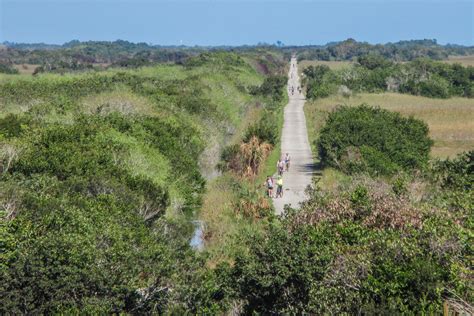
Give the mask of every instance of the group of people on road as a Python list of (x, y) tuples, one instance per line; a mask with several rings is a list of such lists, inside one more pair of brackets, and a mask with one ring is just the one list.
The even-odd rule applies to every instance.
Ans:
[[(291, 95), (294, 95), (295, 89), (295, 88), (296, 87), (292, 86), (290, 87), (289, 88), (290, 93), (291, 91)], [(296, 88), (299, 94), (303, 93), (302, 92), (302, 90), (300, 86), (296, 86), (298, 87)]]
[[(285, 171), (288, 172), (290, 168), (290, 161), (291, 159), (289, 153), (286, 153), (286, 155), (278, 160), (277, 165), (276, 164), (277, 169), (276, 182), (273, 176), (268, 175), (265, 182), (266, 192), (268, 197), (273, 198), (283, 198), (283, 174)], [(292, 85), (288, 87), (290, 93), (291, 91), (291, 95), (294, 95), (295, 90), (295, 86)], [(292, 80), (295, 72), (295, 71), (291, 71), (290, 76)], [(301, 95), (301, 87), (297, 85), (297, 90)], [(294, 70), (296, 67), (295, 63), (291, 64)], [(273, 191), (276, 186), (276, 195)]]
[[(295, 91), (295, 86), (291, 85), (291, 88), (289, 85), (288, 88), (289, 92), (291, 92), (291, 95), (294, 95)], [(300, 86), (297, 86), (296, 89), (300, 95), (302, 92), (302, 90)], [(294, 75), (294, 71), (291, 71), (290, 74), (290, 78), (293, 79)], [(292, 64), (292, 68), (296, 68), (296, 64)]]
[[(289, 153), (286, 153), (285, 157), (278, 160), (277, 165), (277, 171), (276, 184), (273, 177), (269, 175), (266, 179), (265, 184), (267, 192), (267, 196), (273, 198), (283, 197), (283, 175), (284, 171), (288, 172), (290, 167), (290, 157)], [(273, 192), (275, 185), (277, 190), (274, 196)]]

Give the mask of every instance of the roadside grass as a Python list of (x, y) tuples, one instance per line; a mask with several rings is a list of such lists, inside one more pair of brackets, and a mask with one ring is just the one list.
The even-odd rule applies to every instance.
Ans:
[(442, 158), (451, 157), (463, 151), (474, 149), (474, 103), (472, 99), (463, 98), (435, 99), (423, 97), (392, 93), (373, 94), (361, 93), (348, 98), (340, 96), (333, 96), (313, 101), (307, 101), (305, 108), (309, 137), (313, 151), (317, 152), (314, 143), (318, 136), (318, 132), (325, 120), (328, 113), (340, 105), (356, 106), (363, 103), (366, 103), (372, 106), (379, 106), (388, 110), (398, 112), (405, 116), (413, 116), (426, 122), (430, 129), (430, 136), (435, 142), (431, 153), (433, 157)]
[[(207, 190), (204, 196), (203, 205), (199, 214), (199, 219), (205, 222), (204, 237), (207, 252), (209, 253), (208, 265), (213, 267), (220, 262), (228, 262), (232, 264), (235, 255), (245, 250), (239, 240), (239, 235), (248, 235), (249, 233), (262, 231), (265, 226), (268, 222), (264, 219), (258, 220), (254, 220), (246, 217), (236, 211), (235, 206), (239, 198), (239, 191), (241, 186), (253, 187), (264, 195), (265, 191), (263, 184), (266, 175), (273, 175), (276, 171), (275, 166), (277, 161), (281, 154), (281, 145), (278, 143), (267, 158), (258, 175), (253, 179), (248, 180), (239, 178), (229, 172), (225, 173), (207, 182)], [(247, 126), (258, 121), (264, 113), (259, 105), (265, 101), (257, 99), (253, 102), (257, 102), (257, 106), (250, 107), (241, 121), (228, 145), (240, 142)], [(288, 97), (286, 94), (284, 99), (281, 103), (282, 107), (278, 113), (278, 129), (281, 131), (283, 124), (283, 105), (288, 104)]]
[(340, 171), (333, 168), (324, 168), (322, 172), (321, 176), (316, 178), (317, 180), (317, 186), (327, 191), (332, 191), (336, 189), (342, 185), (347, 184), (351, 181), (351, 177), (347, 175)]
[(235, 211), (235, 203), (237, 203), (238, 197), (237, 192), (239, 179), (228, 173), (208, 182), (206, 194), (204, 196), (203, 205), (200, 214), (200, 220), (205, 221), (204, 240), (206, 247), (206, 252), (210, 255), (207, 264), (212, 268), (221, 262), (229, 262), (231, 265), (236, 255), (245, 251), (245, 248), (239, 240), (239, 236), (244, 236), (252, 232), (257, 232), (262, 230), (267, 223), (264, 219), (255, 221), (242, 215)]
[[(274, 175), (276, 172), (276, 166), (278, 159), (282, 156), (281, 147), (281, 134), (280, 135), (280, 139), (270, 155), (266, 160), (264, 165), (260, 173), (256, 179), (257, 183), (261, 183), (263, 184), (265, 180), (267, 175)], [(283, 126), (284, 120), (284, 108), (289, 102), (289, 98), (287, 94), (285, 94), (285, 99), (281, 102), (282, 106), (278, 114), (278, 129), (281, 133)], [(286, 92), (286, 86), (285, 89)]]

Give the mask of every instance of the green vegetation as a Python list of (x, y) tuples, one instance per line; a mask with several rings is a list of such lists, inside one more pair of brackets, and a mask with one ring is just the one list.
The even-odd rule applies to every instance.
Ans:
[[(358, 57), (358, 63), (337, 69), (323, 64), (310, 66), (304, 70), (308, 86), (307, 95), (311, 100), (305, 106), (310, 140), (324, 167), (307, 201), (299, 212), (289, 211), (286, 221), (270, 234), (254, 237), (250, 247), (252, 251), (242, 258), (241, 275), (252, 275), (257, 280), (244, 279), (244, 285), (251, 288), (247, 307), (249, 311), (256, 310), (263, 304), (273, 313), (297, 313), (360, 314), (439, 314), (443, 302), (470, 310), (473, 301), (469, 262), (473, 252), (469, 240), (472, 233), (473, 200), (472, 187), (472, 145), (469, 141), (472, 117), (472, 102), (465, 98), (433, 99), (454, 96), (471, 97), (469, 90), (472, 85), (471, 67), (444, 64), (422, 59), (400, 65), (376, 55)], [(278, 258), (274, 257), (276, 270), (268, 271), (254, 261), (263, 261), (288, 244), (292, 245), (281, 252)], [(451, 160), (430, 160), (431, 136), (434, 140), (435, 156), (445, 156), (461, 153)], [(289, 293), (288, 299), (271, 295), (271, 288), (279, 288), (278, 292)], [(392, 91), (427, 96), (431, 98), (381, 92)], [(399, 87), (417, 87), (418, 90), (404, 90)], [(255, 295), (256, 288), (262, 295)], [(449, 152), (444, 149), (449, 143)]]
[[(458, 208), (456, 214), (443, 203), (449, 200), (430, 197), (430, 190), (439, 193), (445, 191), (431, 181), (423, 183), (429, 188), (420, 201), (414, 184), (419, 180), (407, 181), (405, 194), (398, 194), (384, 181), (363, 177), (352, 179), (349, 185), (342, 185), (333, 191), (314, 190), (310, 194), (310, 198), (298, 212), (290, 211), (282, 221), (276, 223), (262, 234), (249, 235), (247, 241), (249, 250), (240, 254), (236, 259), (231, 272), (233, 288), (232, 295), (243, 301), (243, 313), (296, 314), (312, 313), (335, 314), (376, 314), (435, 313), (440, 311), (443, 300), (447, 297), (461, 298), (469, 303), (473, 298), (469, 286), (469, 269), (472, 247), (468, 241), (473, 222), (467, 218), (472, 214), (472, 208)], [(464, 159), (460, 160), (464, 170), (473, 161)], [(470, 194), (467, 188), (460, 188), (458, 194)]]
[(423, 167), (427, 163), (432, 142), (428, 137), (428, 126), (423, 122), (413, 118), (403, 118), (400, 114), (377, 108), (362, 105), (358, 107), (341, 107), (329, 114), (325, 125), (320, 131), (318, 143), (319, 156), (323, 165), (335, 167), (349, 173), (361, 172), (365, 171), (374, 174), (393, 174), (401, 170), (407, 171)]
[[(33, 47), (17, 45), (0, 53), (16, 55), (16, 62), (47, 63), (61, 67), (43, 72), (66, 72), (90, 67), (66, 56), (91, 56), (90, 63), (104, 62), (122, 68), (62, 75), (38, 72), (34, 77), (6, 74), (0, 77), (0, 256), (0, 314), (197, 314), (201, 315), (256, 314), (438, 314), (446, 301), (467, 305), (474, 300), (472, 289), (473, 150), (447, 160), (430, 160), (431, 136), (439, 146), (447, 130), (470, 137), (472, 106), (467, 98), (472, 87), (472, 69), (420, 60), (401, 65), (375, 55), (359, 54), (364, 45), (349, 43), (330, 45), (340, 56), (360, 56), (357, 66), (335, 69), (321, 64), (305, 70), (309, 97), (316, 99), (306, 104), (309, 137), (325, 168), (308, 191), (309, 198), (298, 211), (288, 208), (284, 217), (275, 217), (271, 201), (264, 195), (263, 178), (273, 173), (280, 151), (283, 106), (287, 103), (284, 57), (290, 53), (284, 49), (240, 48), (230, 52), (202, 49), (163, 48), (125, 42), (71, 42), (61, 47), (24, 51)], [(195, 220), (202, 224), (203, 251), (189, 246)], [(395, 87), (397, 91), (434, 97), (460, 96), (452, 99), (436, 99), (397, 94), (351, 94), (360, 91), (380, 92)], [(455, 52), (456, 48), (427, 43), (399, 43), (394, 46), (432, 45), (427, 51)], [(167, 49), (177, 64), (153, 65)], [(363, 97), (382, 108), (360, 105)], [(387, 101), (392, 95), (403, 101)], [(353, 45), (354, 52), (341, 50)]]
[[(474, 148), (474, 130), (471, 125), (474, 120), (473, 104), (471, 99), (458, 97), (446, 99), (438, 99), (395, 93), (380, 93), (374, 94), (361, 93), (350, 96), (336, 95), (306, 102), (305, 109), (308, 124), (309, 140), (315, 146), (321, 128), (329, 114), (341, 105), (350, 106), (357, 106), (364, 103), (398, 113), (405, 117), (413, 117), (424, 121), (429, 126), (429, 137), (434, 140), (431, 153), (431, 157), (445, 158), (454, 156), (464, 151), (468, 151)], [(314, 147), (314, 153), (318, 148)]]
[[(185, 66), (163, 66), (135, 71), (114, 71), (68, 76), (41, 75), (35, 78), (9, 80), (0, 85), (1, 114), (0, 119), (0, 185), (2, 253), (1, 275), (2, 313), (71, 313), (86, 311), (91, 313), (188, 311), (213, 313), (221, 309), (217, 282), (211, 271), (206, 271), (204, 257), (192, 251), (188, 245), (192, 228), (191, 221), (201, 209), (205, 185), (205, 178), (218, 161), (216, 155), (230, 138), (225, 131), (238, 129), (260, 101), (248, 92), (264, 82), (264, 78), (236, 54), (215, 53), (200, 58), (211, 61)], [(227, 65), (229, 59), (235, 60), (235, 64)], [(196, 286), (188, 286), (191, 279)], [(203, 281), (210, 287), (202, 288)]]
[(474, 68), (470, 66), (464, 67), (459, 64), (449, 64), (431, 61), (427, 59), (419, 59), (403, 64), (396, 64), (378, 55), (366, 55), (358, 57), (358, 63), (351, 67), (334, 70), (325, 65), (309, 66), (303, 71), (307, 87), (307, 96), (312, 99), (323, 98), (335, 93), (339, 93), (348, 96), (353, 92), (377, 92), (390, 91), (437, 98), (446, 98), (453, 96), (473, 97)]
[(268, 76), (262, 84), (251, 89), (252, 93), (261, 98), (259, 117), (250, 122), (240, 137), (222, 151), (219, 167), (223, 174), (219, 179), (211, 184), (212, 190), (207, 192), (205, 203), (200, 216), (208, 225), (205, 233), (207, 237), (206, 241), (211, 265), (224, 262), (232, 262), (242, 248), (241, 236), (253, 232), (264, 230), (270, 220), (274, 217), (272, 203), (264, 194), (263, 185), (265, 174), (272, 174), (276, 162), (275, 158), (280, 155), (279, 142), (283, 119), (283, 105), (287, 103), (287, 98), (282, 98), (286, 81), (282, 76)]
[(323, 46), (315, 46), (287, 47), (286, 50), (296, 51), (299, 60), (306, 60), (339, 61), (352, 60), (364, 55), (373, 54), (379, 55), (395, 61), (409, 61), (420, 57), (424, 57), (436, 60), (446, 59), (450, 56), (455, 56), (474, 55), (473, 47), (468, 47), (452, 45), (440, 45), (434, 40), (427, 39), (423, 40), (400, 41), (395, 43), (390, 43), (373, 45), (365, 42), (358, 42), (353, 39), (348, 39), (344, 41), (329, 43)]
[(0, 73), (7, 74), (18, 74), (18, 70), (9, 65), (1, 63), (0, 64)]
[[(34, 44), (27, 44), (4, 42), (5, 49), (0, 49), (0, 62), (10, 69), (15, 65), (22, 69), (34, 68), (28, 74), (53, 73), (62, 73), (84, 71), (99, 71), (108, 68), (137, 68), (160, 64), (188, 64), (199, 60), (203, 61), (210, 58), (214, 61), (220, 60), (222, 65), (231, 63), (230, 59), (234, 58), (232, 52), (237, 52), (239, 56), (258, 71), (264, 74), (275, 74), (281, 70), (281, 60), (282, 52), (271, 46), (251, 47), (246, 46), (240, 47), (222, 47), (218, 49), (211, 47), (162, 46), (143, 43), (133, 43), (122, 40), (117, 40), (112, 42), (104, 41), (89, 41), (83, 42), (74, 40), (62, 45)], [(211, 57), (224, 53), (218, 58)]]
[(34, 74), (44, 72), (63, 73), (73, 71), (79, 71), (97, 69), (101, 69), (106, 66), (133, 68), (159, 63), (178, 62), (182, 62), (191, 56), (194, 56), (206, 50), (204, 49), (152, 46), (145, 43), (132, 43), (127, 41), (119, 40), (113, 42), (99, 41), (92, 41), (82, 42), (76, 40), (60, 45), (5, 43), (9, 49), (0, 51), (0, 60), (5, 60), (12, 64), (31, 64), (38, 65)]

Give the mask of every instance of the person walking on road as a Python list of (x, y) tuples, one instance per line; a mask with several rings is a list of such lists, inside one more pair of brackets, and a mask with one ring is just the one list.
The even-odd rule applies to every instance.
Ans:
[(281, 176), (283, 174), (284, 168), (285, 165), (283, 160), (280, 158), (277, 163), (277, 171), (279, 176)]
[(283, 196), (283, 178), (282, 176), (278, 176), (277, 181), (277, 189), (276, 198), (280, 197), (281, 199)]
[(273, 197), (273, 186), (274, 186), (273, 182), (273, 178), (271, 176), (267, 176), (265, 183), (265, 184), (267, 191), (267, 196), (271, 198)]
[(291, 160), (289, 153), (286, 153), (284, 160), (286, 168), (286, 172), (288, 172), (290, 167), (290, 158)]

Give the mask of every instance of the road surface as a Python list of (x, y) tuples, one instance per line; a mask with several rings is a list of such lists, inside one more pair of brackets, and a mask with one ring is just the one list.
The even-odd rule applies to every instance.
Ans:
[[(299, 93), (297, 89), (300, 84), (298, 75), (296, 58), (291, 58), (288, 85), (289, 101), (284, 110), (284, 122), (281, 141), (281, 154), (283, 158), (286, 153), (289, 153), (291, 158), (290, 171), (283, 174), (283, 186), (284, 190), (283, 198), (273, 199), (275, 210), (277, 215), (282, 215), (285, 205), (289, 204), (292, 208), (298, 208), (300, 204), (306, 197), (304, 192), (307, 186), (311, 184), (313, 174), (315, 169), (306, 127), (305, 115), (303, 109), (305, 101), (304, 95)], [(294, 94), (291, 93), (291, 87), (294, 87)]]

